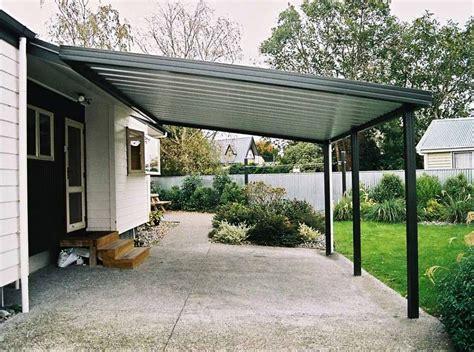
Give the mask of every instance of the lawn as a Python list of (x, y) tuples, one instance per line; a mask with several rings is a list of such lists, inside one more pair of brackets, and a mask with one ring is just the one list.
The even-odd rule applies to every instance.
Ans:
[[(363, 221), (361, 238), (362, 244), (362, 267), (402, 295), (406, 297), (406, 249), (405, 224), (389, 224)], [(425, 275), (426, 269), (434, 265), (439, 265), (443, 267), (448, 267), (456, 261), (457, 255), (465, 250), (464, 236), (474, 229), (466, 225), (419, 225), (419, 261), (420, 305), (428, 312), (437, 315), (436, 303), (437, 289)], [(352, 244), (352, 222), (335, 222), (334, 227), (336, 250), (352, 260), (353, 249)], [(443, 275), (439, 270), (437, 275)]]

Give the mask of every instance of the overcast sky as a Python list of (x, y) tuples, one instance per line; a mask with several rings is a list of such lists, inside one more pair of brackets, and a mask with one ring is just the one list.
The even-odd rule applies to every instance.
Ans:
[[(291, 3), (296, 5), (302, 2), (301, 0), (208, 0), (207, 3), (216, 10), (216, 15), (227, 17), (241, 25), (243, 57), (240, 63), (247, 65), (257, 62), (262, 63), (262, 59), (258, 53), (259, 44), (271, 35), (271, 28), (276, 25), (278, 14)], [(473, 0), (392, 0), (392, 13), (404, 20), (410, 20), (423, 14), (426, 9), (432, 12), (443, 22), (452, 19), (460, 23), (464, 24), (473, 12)], [(4, 10), (38, 34), (42, 39), (46, 39), (47, 27), (45, 23), (55, 11), (54, 0), (46, 0), (44, 4), (40, 7), (40, 0), (0, 0)], [(162, 3), (166, 1), (146, 0), (102, 0), (102, 3), (111, 3), (133, 26), (142, 25), (144, 16), (152, 12), (158, 2)], [(91, 0), (90, 4), (95, 7), (99, 1)], [(198, 0), (188, 0), (182, 2), (192, 4)]]

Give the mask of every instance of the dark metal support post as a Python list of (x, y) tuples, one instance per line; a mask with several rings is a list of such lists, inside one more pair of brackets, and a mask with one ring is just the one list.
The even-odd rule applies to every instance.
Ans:
[(248, 185), (248, 167), (247, 169), (248, 164), (248, 160), (246, 157), (244, 160), (244, 184), (247, 185)]
[(346, 176), (346, 153), (345, 151), (341, 151), (341, 156), (340, 154), (341, 160), (341, 165), (342, 183), (342, 193), (345, 194), (346, 194), (347, 189)]
[(358, 132), (353, 130), (351, 133), (351, 148), (352, 170), (351, 174), (352, 184), (353, 221), (353, 246), (354, 276), (361, 276), (361, 233), (360, 210), (360, 193), (359, 182), (360, 160), (360, 150)]
[(404, 147), (405, 169), (406, 229), (407, 253), (407, 289), (408, 311), (408, 319), (419, 318), (419, 308), (418, 247), (417, 215), (416, 194), (416, 162), (415, 139), (415, 122), (413, 110), (405, 108), (403, 115)]
[(332, 255), (332, 190), (331, 184), (332, 180), (332, 169), (331, 146), (330, 142), (325, 142), (323, 146), (324, 164), (324, 186), (325, 208), (325, 237), (326, 255)]

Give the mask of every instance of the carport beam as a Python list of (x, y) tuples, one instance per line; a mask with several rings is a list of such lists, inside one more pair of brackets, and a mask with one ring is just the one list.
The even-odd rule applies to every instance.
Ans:
[(324, 168), (324, 185), (325, 207), (325, 239), (326, 255), (328, 256), (332, 254), (333, 250), (333, 241), (332, 237), (333, 233), (332, 208), (332, 162), (331, 143), (328, 141), (323, 144)]
[(413, 110), (406, 106), (403, 113), (404, 148), (405, 168), (406, 229), (407, 255), (407, 281), (408, 319), (419, 318), (419, 293), (418, 270), (418, 243), (417, 220), (416, 191), (416, 162), (415, 139), (415, 123)]
[(351, 133), (351, 148), (352, 170), (351, 175), (352, 185), (353, 223), (353, 245), (354, 267), (354, 276), (361, 276), (361, 233), (360, 210), (360, 195), (359, 182), (360, 160), (360, 150), (358, 132), (354, 129)]

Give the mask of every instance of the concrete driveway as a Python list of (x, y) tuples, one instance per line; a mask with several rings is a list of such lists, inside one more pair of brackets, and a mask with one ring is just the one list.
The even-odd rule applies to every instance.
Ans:
[(439, 321), (423, 312), (418, 320), (406, 320), (406, 303), (404, 299), (366, 273), (356, 278), (351, 275), (351, 263), (339, 255), (328, 258), (315, 250), (209, 244), (206, 234), (210, 229), (211, 215), (192, 213), (169, 213), (166, 217), (182, 222), (152, 252), (151, 258), (136, 270), (125, 270), (104, 268), (70, 267), (65, 269), (49, 268), (31, 276), (31, 313), (18, 315), (0, 326), (0, 349), (133, 349), (139, 348), (159, 350), (262, 349), (271, 350), (292, 349), (393, 350), (425, 349), (430, 350), (449, 349), (449, 342)]

